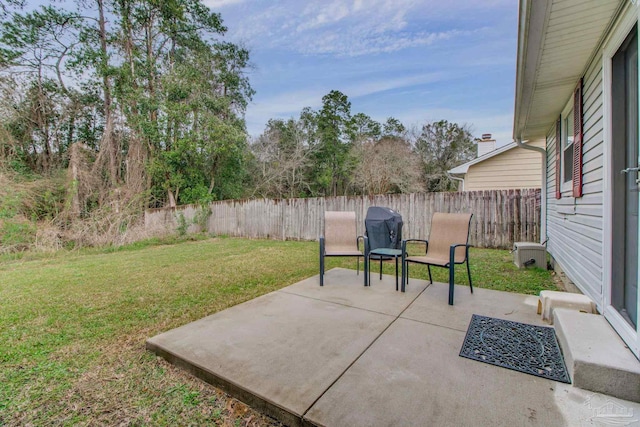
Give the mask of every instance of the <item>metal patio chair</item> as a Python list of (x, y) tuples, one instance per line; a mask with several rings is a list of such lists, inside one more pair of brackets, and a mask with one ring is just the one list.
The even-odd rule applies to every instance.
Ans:
[[(324, 286), (325, 257), (335, 257), (342, 256), (357, 257), (357, 274), (359, 274), (359, 260), (361, 256), (365, 258), (364, 266), (366, 273), (368, 263), (364, 253), (359, 248), (359, 242), (362, 238), (364, 249), (368, 243), (365, 236), (357, 236), (356, 227), (356, 216), (355, 212), (330, 211), (325, 211), (324, 235), (319, 238), (320, 247), (319, 249), (320, 271), (320, 286)], [(365, 273), (365, 287), (367, 284), (367, 276)]]
[[(453, 305), (454, 297), (454, 287), (455, 265), (466, 263), (471, 293), (473, 293), (471, 274), (469, 266), (469, 243), (468, 245), (470, 222), (473, 214), (463, 213), (435, 213), (432, 219), (429, 240), (413, 239), (403, 240), (402, 245), (402, 288), (404, 292), (405, 280), (408, 285), (408, 264), (412, 262), (428, 266), (430, 284), (433, 283), (430, 267), (435, 266), (449, 269), (449, 305)], [(406, 242), (425, 242), (426, 250), (424, 256), (406, 256)]]

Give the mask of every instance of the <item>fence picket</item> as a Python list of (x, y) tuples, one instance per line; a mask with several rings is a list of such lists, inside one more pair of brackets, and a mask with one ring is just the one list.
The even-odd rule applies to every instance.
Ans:
[[(541, 193), (539, 189), (521, 189), (465, 192), (457, 193), (429, 193), (395, 194), (372, 196), (343, 196), (322, 198), (233, 200), (218, 201), (210, 204), (211, 214), (206, 224), (208, 233), (240, 237), (281, 239), (286, 240), (316, 240), (323, 232), (323, 214), (325, 210), (348, 210), (356, 212), (358, 234), (364, 234), (364, 219), (369, 206), (387, 206), (399, 212), (404, 218), (404, 238), (428, 238), (433, 212), (470, 212), (474, 214), (470, 231), (470, 243), (477, 247), (510, 248), (515, 241), (531, 241), (536, 242), (540, 240), (540, 219)], [(145, 213), (145, 228), (159, 232), (175, 232), (179, 224), (178, 219), (181, 214), (190, 225), (201, 208), (196, 205), (187, 205), (174, 208), (148, 209)], [(189, 227), (189, 232), (196, 232), (199, 227)]]

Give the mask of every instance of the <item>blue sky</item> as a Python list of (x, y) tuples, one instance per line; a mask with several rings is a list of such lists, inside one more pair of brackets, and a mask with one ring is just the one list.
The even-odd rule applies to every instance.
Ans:
[(248, 76), (256, 93), (245, 114), (249, 134), (259, 135), (270, 118), (297, 117), (304, 106), (320, 109), (322, 97), (333, 89), (346, 93), (352, 104), (352, 114), (362, 112), (381, 122), (391, 115), (409, 127), (443, 119), (470, 126), (474, 136), (492, 132), (499, 145), (510, 143), (512, 132), (515, 77), (518, 3), (513, 0), (342, 0), (307, 1), (297, 0), (204, 0), (205, 4), (221, 14), (228, 31), (226, 39), (243, 45), (250, 50), (253, 67)]

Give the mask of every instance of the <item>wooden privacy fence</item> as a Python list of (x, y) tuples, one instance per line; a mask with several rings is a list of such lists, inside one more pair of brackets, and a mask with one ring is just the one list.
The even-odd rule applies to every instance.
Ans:
[(145, 225), (148, 230), (158, 229), (174, 232), (181, 226), (188, 226), (188, 232), (207, 231), (213, 234), (252, 238), (266, 238), (288, 240), (317, 240), (323, 231), (323, 211), (356, 211), (358, 234), (364, 234), (364, 219), (369, 206), (386, 206), (402, 214), (404, 223), (403, 238), (428, 238), (431, 219), (434, 212), (473, 212), (470, 234), (470, 241), (473, 246), (491, 248), (511, 248), (515, 241), (540, 242), (540, 189), (518, 189), (448, 193), (430, 193), (396, 194), (369, 196), (346, 196), (319, 198), (233, 200), (214, 202), (210, 204), (211, 215), (203, 217), (202, 207), (190, 205), (173, 208), (152, 209), (145, 212)]

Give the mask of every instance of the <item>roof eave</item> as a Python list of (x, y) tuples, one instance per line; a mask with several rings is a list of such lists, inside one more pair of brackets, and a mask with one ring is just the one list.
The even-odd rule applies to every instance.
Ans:
[(516, 79), (513, 138), (515, 140), (523, 137), (531, 105), (535, 84), (535, 79), (543, 44), (543, 37), (551, 7), (551, 1), (520, 0), (519, 9)]
[[(545, 137), (569, 99), (575, 86), (597, 54), (605, 38), (619, 13), (629, 3), (625, 0), (520, 0), (519, 7), (518, 41), (513, 134), (514, 140), (531, 140)], [(567, 27), (567, 22), (575, 28), (583, 22), (585, 30), (581, 37), (571, 37), (571, 27)], [(572, 55), (565, 54), (569, 48)]]

